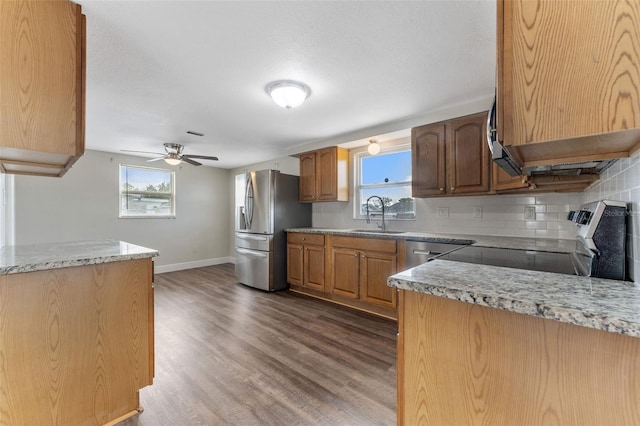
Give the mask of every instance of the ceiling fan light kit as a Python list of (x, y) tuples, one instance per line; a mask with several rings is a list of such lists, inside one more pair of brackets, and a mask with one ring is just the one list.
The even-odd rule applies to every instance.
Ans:
[(175, 166), (175, 165), (179, 165), (182, 161), (178, 156), (173, 154), (170, 154), (164, 158), (164, 160), (167, 164)]
[(289, 109), (300, 106), (309, 96), (311, 92), (310, 88), (303, 83), (290, 80), (279, 80), (271, 83), (266, 86), (266, 91), (271, 97), (276, 104), (284, 108)]
[(183, 154), (184, 145), (171, 143), (164, 143), (165, 154), (144, 151), (122, 150), (124, 152), (130, 152), (161, 155), (158, 157), (146, 161), (151, 162), (163, 160), (168, 164), (173, 166), (178, 165), (183, 161), (192, 165), (197, 166), (203, 165), (200, 162), (193, 160), (194, 158), (217, 161), (219, 159), (214, 156), (192, 155)]

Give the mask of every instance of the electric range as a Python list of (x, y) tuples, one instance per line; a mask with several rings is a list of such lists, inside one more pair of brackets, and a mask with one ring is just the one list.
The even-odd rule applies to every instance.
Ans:
[(625, 261), (626, 257), (626, 225), (627, 207), (625, 202), (605, 200), (582, 205), (580, 210), (570, 212), (567, 219), (576, 223), (578, 235), (574, 252), (563, 253), (504, 248), (484, 247), (473, 245), (460, 248), (436, 257), (440, 259), (486, 265), (507, 267), (519, 269), (622, 280), (626, 277)]

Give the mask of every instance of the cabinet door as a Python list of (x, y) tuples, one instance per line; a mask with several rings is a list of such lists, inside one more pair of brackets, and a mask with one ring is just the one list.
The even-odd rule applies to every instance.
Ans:
[(302, 154), (299, 159), (300, 163), (299, 197), (299, 201), (304, 202), (310, 202), (315, 200), (316, 196), (316, 153), (310, 153)]
[(397, 256), (393, 255), (364, 252), (361, 255), (361, 300), (381, 306), (396, 308), (396, 289), (387, 285), (387, 278), (391, 275), (395, 274), (397, 270)]
[(335, 200), (337, 199), (337, 167), (336, 148), (327, 148), (316, 152), (316, 183), (317, 199), (322, 201)]
[(78, 5), (65, 1), (61, 2), (3, 2), (0, 12), (2, 37), (0, 69), (0, 84), (3, 100), (11, 99), (12, 108), (2, 106), (1, 146), (27, 150), (72, 155), (82, 154), (79, 150), (84, 144), (81, 130), (82, 114), (82, 16)]
[(86, 21), (80, 6), (69, 1), (1, 1), (0, 7), (0, 90), (2, 101), (0, 116), (0, 171), (7, 173), (53, 176), (62, 176), (84, 152), (84, 128)]
[(303, 285), (304, 275), (304, 263), (303, 246), (295, 244), (287, 243), (287, 282), (291, 284)]
[(304, 246), (304, 286), (320, 290), (324, 290), (325, 286), (325, 265), (324, 246)]
[(360, 274), (360, 266), (359, 251), (351, 249), (339, 248), (332, 248), (331, 252), (333, 268), (331, 291), (332, 293), (355, 299), (359, 299), (359, 290), (360, 284), (359, 280)]
[(448, 162), (447, 169), (449, 177), (449, 186), (447, 190), (450, 194), (487, 193), (490, 187), (489, 172), (490, 161), (489, 156), (489, 151), (486, 139), (486, 114), (482, 113), (454, 120), (447, 123), (446, 133), (447, 137), (447, 154)]
[(444, 194), (446, 182), (445, 163), (446, 148), (445, 137), (445, 126), (443, 122), (438, 124), (423, 126), (412, 129), (412, 197), (425, 197)]
[(497, 191), (519, 189), (523, 189), (528, 187), (527, 183), (523, 176), (511, 176), (496, 164), (495, 163), (492, 165), (493, 171), (492, 169), (493, 189)]
[[(578, 2), (571, 0), (544, 0), (536, 2), (525, 0), (499, 0), (498, 5), (498, 122), (504, 124), (499, 139), (508, 145), (528, 144), (534, 142), (553, 141), (627, 130), (640, 127), (640, 40), (637, 33), (640, 26), (640, 2), (619, 0)], [(583, 143), (576, 155), (590, 153), (619, 141), (598, 139)]]

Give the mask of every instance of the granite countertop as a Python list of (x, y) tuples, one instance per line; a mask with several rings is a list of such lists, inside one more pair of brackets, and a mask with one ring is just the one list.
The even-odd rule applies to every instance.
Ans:
[(472, 244), (476, 246), (529, 250), (569, 253), (574, 251), (576, 242), (575, 239), (548, 239), (517, 237), (485, 236), (479, 235), (445, 234), (415, 232), (411, 231), (398, 233), (384, 233), (376, 232), (372, 228), (372, 232), (364, 232), (360, 231), (356, 232), (352, 229), (320, 228), (312, 228), (292, 228), (284, 230), (287, 232), (314, 233), (360, 237), (411, 240), (444, 243)]
[(0, 249), (0, 275), (11, 274), (96, 264), (153, 257), (159, 255), (158, 251), (125, 242), (112, 240), (86, 241), (28, 245), (6, 246)]
[(387, 281), (390, 286), (527, 315), (535, 316), (625, 335), (640, 337), (640, 287), (637, 283), (620, 281), (481, 265), (437, 259), (391, 276)]
[[(390, 286), (527, 315), (535, 316), (640, 338), (640, 287), (637, 283), (483, 265), (436, 259), (392, 276), (387, 280)], [(350, 229), (312, 228), (292, 228), (286, 232), (299, 232), (440, 242), (465, 243), (476, 246), (567, 253), (575, 251), (576, 240), (542, 239), (531, 238), (408, 232), (388, 234), (356, 232)]]

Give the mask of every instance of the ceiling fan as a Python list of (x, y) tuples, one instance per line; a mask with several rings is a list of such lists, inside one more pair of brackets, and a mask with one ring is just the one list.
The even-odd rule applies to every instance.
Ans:
[(200, 159), (213, 160), (217, 161), (219, 159), (214, 156), (192, 155), (183, 154), (184, 145), (172, 143), (164, 143), (165, 154), (160, 153), (143, 151), (125, 150), (120, 150), (123, 152), (130, 152), (152, 154), (160, 155), (160, 157), (148, 160), (147, 162), (152, 162), (162, 160), (171, 165), (178, 165), (183, 161), (195, 166), (200, 166), (202, 163), (192, 160), (195, 158)]

